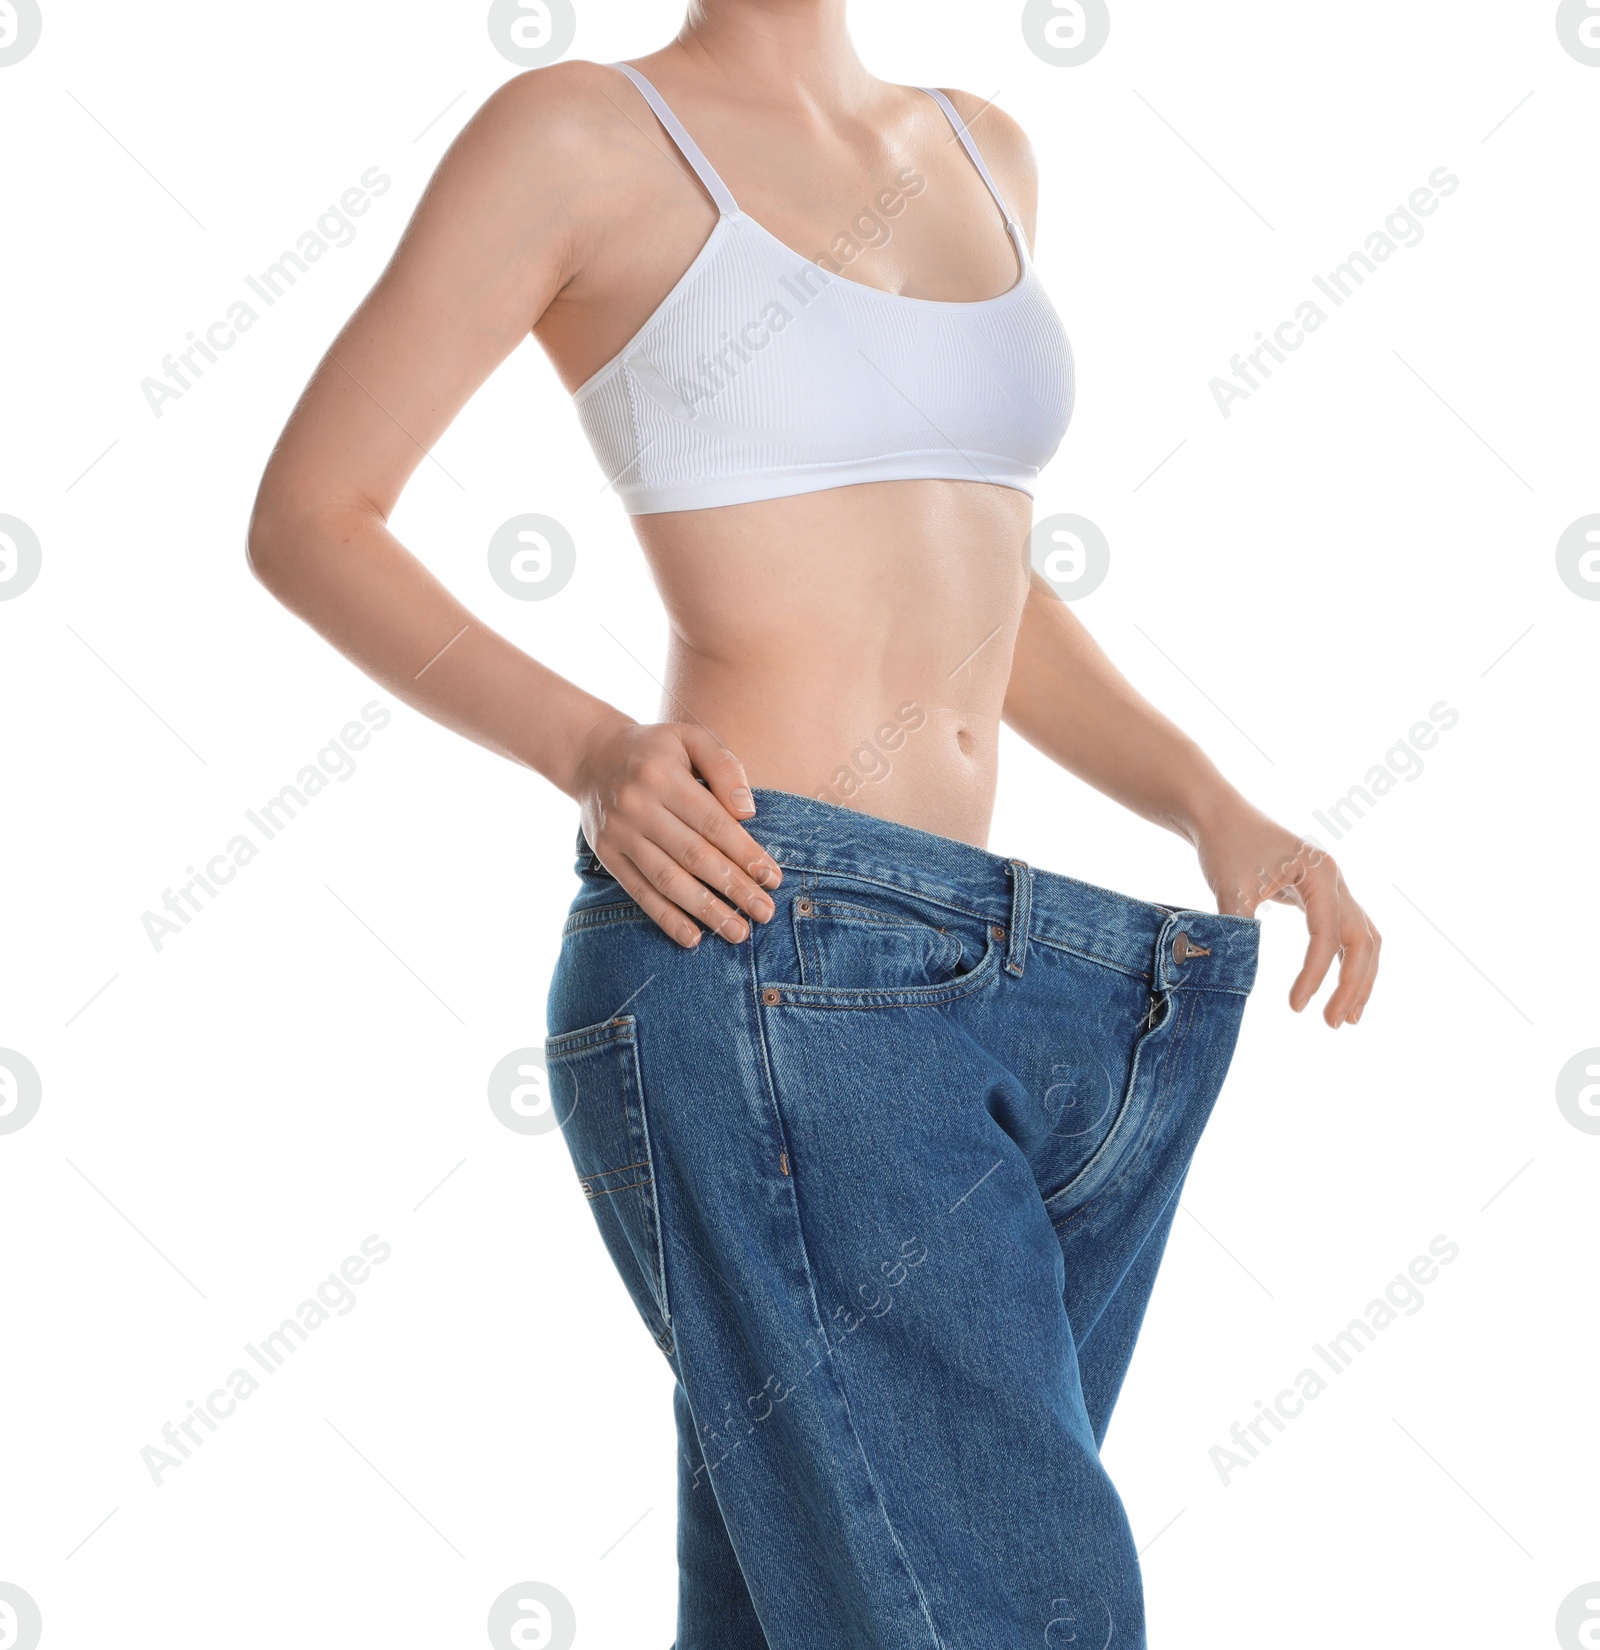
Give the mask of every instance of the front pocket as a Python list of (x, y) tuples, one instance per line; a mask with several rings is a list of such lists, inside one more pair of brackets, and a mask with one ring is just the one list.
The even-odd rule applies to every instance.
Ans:
[(884, 905), (803, 895), (794, 900), (791, 908), (802, 985), (827, 988), (892, 988), (940, 985), (962, 971), (964, 945), (948, 925)]
[(583, 1190), (611, 1258), (649, 1330), (662, 1350), (671, 1352), (671, 1332), (653, 1157), (637, 1049), (637, 1024), (633, 1016), (619, 1016), (605, 1022), (547, 1038), (545, 1045), (551, 1100)]
[(756, 935), (761, 1004), (856, 1009), (943, 1005), (978, 990), (995, 979), (1008, 946), (1006, 927), (980, 915), (922, 898), (898, 887), (832, 874), (807, 873), (808, 880), (791, 904), (792, 950), (784, 943), (779, 957)]

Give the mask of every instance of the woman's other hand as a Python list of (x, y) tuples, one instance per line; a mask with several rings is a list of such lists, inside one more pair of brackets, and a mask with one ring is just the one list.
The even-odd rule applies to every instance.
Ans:
[(1208, 883), (1223, 914), (1250, 916), (1267, 899), (1295, 906), (1305, 912), (1310, 936), (1305, 962), (1290, 989), (1289, 1004), (1297, 1013), (1305, 1008), (1323, 982), (1336, 958), (1340, 961), (1337, 986), (1323, 1007), (1323, 1018), (1331, 1028), (1359, 1020), (1377, 976), (1381, 936), (1351, 894), (1337, 865), (1327, 853), (1282, 827), (1248, 804), (1238, 803), (1191, 832)]

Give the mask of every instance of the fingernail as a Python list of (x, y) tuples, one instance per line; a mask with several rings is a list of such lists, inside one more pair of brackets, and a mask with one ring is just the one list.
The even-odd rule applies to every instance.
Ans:
[(775, 904), (768, 898), (763, 897), (752, 900), (752, 914), (756, 916), (758, 920), (765, 922), (771, 919), (775, 912)]
[(743, 813), (753, 813), (755, 809), (754, 799), (750, 789), (743, 787), (737, 787), (731, 793), (731, 800), (736, 811)]
[(781, 870), (775, 864), (758, 862), (748, 868), (754, 880), (768, 888), (775, 888), (782, 882)]
[(720, 925), (718, 931), (722, 936), (731, 943), (740, 943), (747, 937), (749, 932), (748, 925), (740, 919), (734, 918), (728, 918)]

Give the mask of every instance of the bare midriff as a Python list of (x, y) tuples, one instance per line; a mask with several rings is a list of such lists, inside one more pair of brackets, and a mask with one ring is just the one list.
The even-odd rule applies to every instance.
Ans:
[(999, 728), (1018, 623), (1027, 593), (1031, 499), (1019, 490), (980, 482), (920, 480), (869, 483), (735, 506), (632, 518), (668, 613), (672, 632), (661, 719), (701, 721), (739, 757), (752, 784), (806, 795), (979, 845), (986, 843), (995, 794)]

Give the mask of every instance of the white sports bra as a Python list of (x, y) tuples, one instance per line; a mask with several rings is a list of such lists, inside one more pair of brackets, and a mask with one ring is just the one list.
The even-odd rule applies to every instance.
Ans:
[(573, 393), (580, 420), (604, 472), (631, 515), (731, 505), (874, 481), (941, 478), (998, 484), (1031, 494), (1038, 472), (1061, 442), (1073, 407), (1073, 362), (1068, 338), (1035, 273), (1024, 236), (951, 102), (929, 87), (1000, 208), (1021, 266), (1017, 284), (998, 297), (970, 302), (910, 298), (827, 273), (741, 212), (727, 188), (653, 86), (632, 66), (617, 64), (639, 89), (720, 210), (719, 220), (693, 262), (629, 343)]

